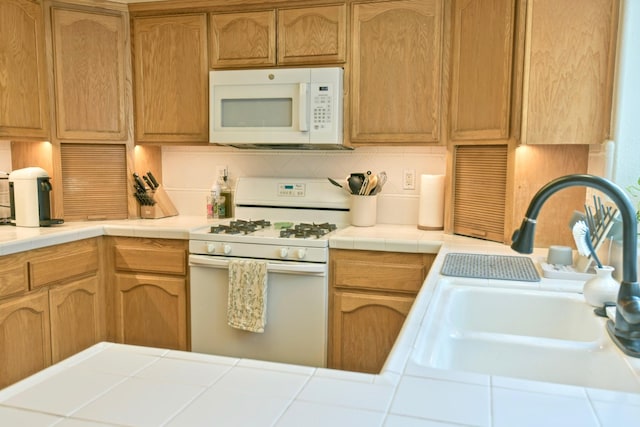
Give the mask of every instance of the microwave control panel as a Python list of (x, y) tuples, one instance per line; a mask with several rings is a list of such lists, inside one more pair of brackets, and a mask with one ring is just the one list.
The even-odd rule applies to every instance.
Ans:
[(334, 108), (335, 101), (334, 96), (335, 88), (333, 84), (329, 83), (311, 83), (311, 130), (316, 131), (330, 131), (333, 127), (333, 121), (336, 115)]

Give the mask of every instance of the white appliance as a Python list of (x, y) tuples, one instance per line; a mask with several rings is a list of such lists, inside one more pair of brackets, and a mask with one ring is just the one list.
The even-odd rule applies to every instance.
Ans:
[(210, 142), (244, 148), (343, 149), (352, 149), (343, 145), (343, 68), (292, 68), (288, 69), (271, 69), (210, 71)]
[[(258, 178), (240, 178), (236, 187), (236, 217), (245, 219), (225, 220), (190, 233), (190, 275), (191, 341), (192, 351), (205, 353), (322, 367), (326, 365), (328, 317), (328, 239), (335, 231), (348, 224), (349, 210), (348, 195), (324, 179)], [(267, 303), (267, 320), (264, 333), (254, 333), (233, 328), (227, 324), (228, 268), (229, 260), (238, 258), (268, 260)], [(297, 222), (296, 227), (281, 228)]]
[(10, 222), (15, 225), (21, 227), (31, 227), (50, 226), (54, 224), (60, 224), (64, 222), (62, 219), (51, 219), (50, 193), (52, 188), (48, 174), (44, 169), (37, 167), (26, 167), (28, 168), (18, 169), (11, 172), (8, 177), (10, 208)]

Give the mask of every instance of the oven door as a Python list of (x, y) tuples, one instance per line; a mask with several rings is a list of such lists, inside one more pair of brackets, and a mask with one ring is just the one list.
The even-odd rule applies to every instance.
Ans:
[(229, 258), (201, 255), (190, 255), (191, 351), (243, 358), (247, 358), (320, 367), (326, 366), (328, 299), (328, 264), (269, 261), (268, 266), (267, 299), (267, 321), (264, 333), (254, 333), (227, 326), (228, 268)]

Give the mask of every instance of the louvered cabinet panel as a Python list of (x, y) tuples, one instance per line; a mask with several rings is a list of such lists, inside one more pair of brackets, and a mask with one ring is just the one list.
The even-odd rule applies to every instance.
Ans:
[(455, 147), (454, 172), (454, 233), (469, 236), (502, 242), (504, 235), (507, 183), (507, 165), (508, 145), (465, 145)]
[(124, 219), (128, 218), (127, 201), (127, 196), (129, 192), (127, 186), (126, 150), (124, 145), (72, 144), (61, 144), (61, 156), (63, 183), (64, 215), (66, 220), (111, 219)]

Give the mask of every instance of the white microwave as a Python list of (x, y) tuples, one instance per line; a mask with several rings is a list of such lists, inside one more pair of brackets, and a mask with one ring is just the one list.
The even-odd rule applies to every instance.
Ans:
[(291, 68), (287, 69), (270, 69), (210, 71), (210, 142), (242, 148), (324, 149), (347, 148), (343, 146), (343, 68)]

